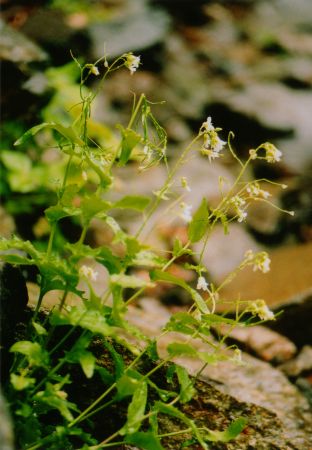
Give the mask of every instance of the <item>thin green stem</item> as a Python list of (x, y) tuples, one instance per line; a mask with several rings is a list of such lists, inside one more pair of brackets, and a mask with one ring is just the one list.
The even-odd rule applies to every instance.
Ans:
[(150, 218), (158, 207), (161, 201), (163, 196), (167, 190), (174, 176), (179, 168), (183, 163), (185, 158), (187, 154), (195, 143), (202, 136), (199, 133), (190, 143), (185, 149), (181, 155), (168, 175), (166, 181), (164, 185), (160, 190), (159, 194), (156, 197), (153, 204), (150, 209), (143, 221), (136, 234), (135, 235), (136, 240), (143, 230)]

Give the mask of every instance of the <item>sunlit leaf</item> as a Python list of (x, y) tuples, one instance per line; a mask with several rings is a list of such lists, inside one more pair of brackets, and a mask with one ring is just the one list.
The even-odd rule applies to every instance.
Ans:
[(196, 305), (201, 312), (206, 314), (210, 312), (204, 300), (198, 292), (194, 289), (190, 287), (187, 283), (171, 274), (157, 270), (154, 270), (150, 272), (151, 280), (156, 281), (161, 281), (171, 283), (179, 286), (185, 289), (190, 294)]
[(225, 443), (230, 441), (236, 438), (243, 430), (246, 426), (247, 422), (248, 422), (246, 418), (241, 417), (232, 422), (226, 430), (222, 432), (220, 431), (208, 430), (207, 435), (206, 434), (205, 439), (213, 442), (223, 442)]
[(35, 384), (36, 380), (35, 378), (27, 377), (22, 375), (18, 375), (13, 373), (10, 376), (10, 380), (15, 390), (19, 391), (29, 388), (27, 387), (31, 387)]
[(173, 342), (175, 343), (171, 343), (167, 346), (167, 350), (170, 357), (182, 356), (197, 357), (197, 352), (193, 347), (192, 345), (185, 343)]
[(47, 129), (55, 130), (70, 142), (71, 142), (80, 146), (84, 146), (84, 143), (78, 136), (72, 127), (64, 127), (63, 125), (53, 122), (45, 122), (31, 128), (18, 139), (14, 144), (16, 146), (24, 144), (27, 140), (35, 135), (42, 130)]
[(122, 136), (121, 149), (118, 166), (124, 166), (128, 161), (131, 155), (132, 151), (135, 147), (141, 140), (142, 139), (140, 135), (133, 130), (131, 129), (126, 129), (124, 128), (120, 125), (117, 126), (121, 132)]
[(194, 389), (193, 383), (189, 377), (188, 373), (185, 368), (178, 365), (176, 365), (175, 368), (176, 373), (178, 377), (178, 379), (180, 386), (180, 394), (179, 392), (181, 404), (182, 403), (186, 403), (190, 401), (194, 396), (196, 392), (195, 387)]
[(144, 416), (147, 399), (147, 390), (148, 392), (147, 383), (145, 380), (141, 380), (138, 385), (133, 394), (133, 396), (128, 408), (127, 417), (127, 422), (119, 432), (121, 435), (125, 435), (132, 434), (138, 431), (141, 426)]
[(209, 215), (207, 201), (204, 197), (200, 206), (197, 210), (193, 216), (188, 228), (188, 237), (191, 243), (198, 242), (204, 235), (207, 229), (209, 222)]
[(137, 372), (133, 370), (129, 370), (117, 380), (116, 386), (117, 390), (117, 394), (116, 399), (120, 400), (125, 397), (132, 396), (136, 390), (142, 378), (142, 375), (141, 375)]
[(83, 371), (87, 378), (92, 378), (94, 371), (96, 362), (96, 358), (95, 357), (92, 353), (88, 351), (85, 351), (81, 353), (79, 360), (81, 366)]
[(115, 334), (115, 332), (112, 327), (109, 326), (106, 319), (99, 310), (93, 309), (89, 309), (84, 305), (76, 306), (72, 307), (66, 311), (59, 312), (54, 310), (50, 318), (51, 325), (68, 325), (79, 326), (96, 334), (100, 334), (103, 336), (111, 336)]
[(38, 342), (23, 341), (19, 341), (11, 346), (10, 351), (16, 353), (20, 353), (26, 356), (30, 365), (33, 366), (43, 367), (47, 366), (49, 360), (49, 356), (47, 351), (42, 348)]
[(138, 211), (142, 211), (147, 207), (150, 202), (150, 198), (146, 196), (133, 195), (124, 197), (116, 202), (112, 205), (112, 208), (129, 209), (137, 210)]

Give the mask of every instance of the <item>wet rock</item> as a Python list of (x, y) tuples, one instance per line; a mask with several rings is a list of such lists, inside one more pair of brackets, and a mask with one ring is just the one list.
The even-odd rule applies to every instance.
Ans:
[(20, 65), (25, 67), (25, 65), (36, 62), (41, 62), (47, 60), (47, 54), (36, 44), (21, 33), (15, 30), (5, 23), (0, 19), (1, 44), (0, 45), (0, 55), (1, 59)]
[(312, 372), (312, 347), (306, 344), (302, 349), (298, 355), (293, 359), (290, 360), (279, 366), (279, 369), (283, 371), (287, 376), (292, 377), (297, 377), (304, 372)]
[(294, 133), (292, 138), (288, 137), (284, 139), (279, 139), (274, 142), (283, 152), (283, 163), (290, 169), (299, 173), (305, 168), (307, 164), (311, 164), (311, 144), (312, 132), (306, 111), (311, 110), (312, 104), (312, 95), (304, 90), (292, 90), (278, 83), (270, 83), (266, 82), (258, 83), (253, 82), (245, 85), (243, 89), (235, 90), (222, 89), (217, 93), (218, 99), (234, 111), (255, 119), (263, 126), (268, 128), (282, 131), (286, 134)]
[[(203, 263), (211, 275), (213, 282), (218, 284), (231, 272), (236, 269), (238, 265), (242, 262), (246, 250), (250, 249), (256, 252), (261, 250), (261, 248), (244, 228), (239, 224), (232, 224), (229, 228), (229, 233), (225, 236), (223, 226), (216, 226), (209, 239), (203, 257)], [(193, 245), (196, 252), (200, 253), (202, 247), (201, 243)]]
[(229, 338), (241, 347), (243, 347), (245, 351), (252, 353), (264, 360), (273, 363), (280, 363), (288, 360), (294, 356), (297, 350), (295, 345), (290, 340), (279, 334), (261, 325), (247, 328), (234, 328), (231, 332), (228, 327), (222, 327), (220, 331), (223, 335), (229, 333)]
[(152, 9), (147, 7), (144, 1), (132, 2), (128, 1), (119, 13), (117, 17), (111, 18), (109, 22), (102, 22), (91, 24), (89, 28), (89, 33), (93, 43), (93, 54), (95, 58), (99, 58), (103, 56), (104, 49), (103, 44), (105, 41), (107, 54), (112, 58), (119, 56), (126, 52), (133, 51), (133, 52), (148, 48), (164, 40), (169, 28), (169, 17), (165, 12), (159, 9)]
[[(248, 416), (251, 429), (258, 424), (264, 440), (254, 435), (252, 431), (248, 442), (233, 441), (225, 447), (211, 447), (223, 449), (266, 449), (270, 448), (303, 450), (312, 446), (312, 414), (307, 401), (279, 370), (273, 368), (268, 364), (244, 353), (243, 360), (245, 364), (237, 365), (231, 362), (221, 362), (216, 365), (208, 365), (201, 374), (200, 379), (211, 385), (218, 390), (211, 393), (209, 402), (211, 406), (216, 404), (220, 407), (218, 392), (227, 395), (223, 399), (225, 406), (229, 402), (238, 401), (240, 405), (236, 405), (242, 414), (244, 407), (250, 408)], [(133, 307), (129, 312), (128, 319), (137, 325), (149, 336), (156, 336), (159, 332), (159, 327), (165, 324), (168, 319), (168, 311), (157, 302), (146, 299), (140, 302), (141, 307), (140, 318), (136, 312), (137, 308)], [(185, 367), (192, 374), (196, 374), (202, 367), (202, 362), (196, 359), (176, 358), (175, 362)], [(166, 356), (166, 345), (180, 337), (183, 342), (183, 337), (174, 332), (160, 339), (158, 348), (162, 357)], [(206, 349), (205, 345), (197, 340), (192, 340), (193, 345), (198, 349), (202, 350)], [(233, 414), (236, 409), (232, 405), (227, 414)], [(241, 439), (247, 438), (243, 434)]]

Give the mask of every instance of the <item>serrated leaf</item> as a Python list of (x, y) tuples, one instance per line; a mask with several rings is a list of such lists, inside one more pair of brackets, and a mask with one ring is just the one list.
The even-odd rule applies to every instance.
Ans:
[(133, 195), (124, 197), (116, 202), (112, 205), (112, 208), (129, 209), (131, 209), (139, 211), (144, 211), (144, 210), (149, 204), (151, 199), (149, 197), (145, 196)]
[(152, 432), (137, 432), (132, 434), (125, 437), (125, 442), (128, 444), (133, 445), (143, 450), (166, 450), (162, 446), (157, 436)]
[(159, 268), (163, 266), (165, 264), (166, 260), (151, 251), (147, 250), (142, 250), (135, 254), (135, 255), (133, 259), (132, 260), (131, 265), (134, 265), (148, 267)]
[(75, 306), (64, 312), (54, 311), (53, 312), (50, 318), (50, 323), (53, 325), (68, 325), (79, 326), (96, 334), (100, 334), (105, 337), (108, 336), (113, 336), (115, 332), (112, 327), (109, 326), (106, 319), (99, 310), (93, 309), (89, 309), (83, 304), (79, 306)]
[(132, 370), (128, 370), (127, 372), (118, 379), (116, 385), (117, 393), (116, 400), (120, 400), (123, 398), (128, 397), (133, 395), (137, 388), (143, 376), (139, 374), (139, 372)]
[(49, 361), (49, 357), (48, 352), (41, 347), (39, 343), (35, 342), (27, 341), (19, 341), (14, 344), (10, 347), (10, 352), (19, 353), (25, 355), (28, 361), (31, 366), (43, 367), (47, 366)]
[(110, 209), (111, 205), (111, 203), (103, 200), (97, 197), (93, 196), (94, 197), (87, 197), (83, 199), (80, 205), (80, 208), (82, 216), (82, 220), (84, 224), (88, 224), (91, 220), (91, 219), (95, 217), (101, 213), (105, 213)]
[(35, 384), (36, 380), (35, 378), (27, 377), (20, 375), (19, 375), (12, 373), (10, 376), (10, 381), (13, 386), (15, 390), (19, 391), (29, 388), (27, 387), (31, 387)]
[(72, 127), (64, 127), (63, 125), (53, 122), (46, 122), (35, 126), (30, 129), (19, 138), (14, 144), (16, 146), (23, 144), (30, 138), (32, 137), (42, 130), (47, 129), (51, 129), (56, 131), (64, 137), (69, 141), (83, 147), (84, 142), (80, 139)]
[(226, 430), (222, 432), (220, 431), (209, 430), (207, 436), (205, 436), (205, 440), (206, 439), (213, 442), (221, 442), (226, 443), (236, 438), (243, 430), (248, 422), (246, 418), (241, 417), (232, 422)]
[(180, 386), (180, 394), (179, 392), (181, 404), (182, 403), (186, 403), (190, 401), (194, 396), (196, 392), (195, 387), (194, 389), (193, 383), (189, 377), (188, 373), (185, 368), (178, 365), (176, 365), (175, 368), (176, 373), (178, 377), (178, 379)]
[(145, 380), (141, 380), (138, 385), (133, 394), (131, 402), (128, 408), (127, 417), (127, 421), (126, 423), (119, 432), (122, 435), (130, 435), (138, 431), (141, 426), (144, 416), (146, 406), (147, 398), (147, 391), (148, 393), (147, 383)]
[(204, 197), (201, 204), (197, 210), (194, 214), (190, 223), (188, 227), (188, 237), (191, 243), (198, 242), (204, 235), (207, 229), (209, 222), (209, 213), (207, 203), (207, 201)]
[(110, 278), (111, 283), (114, 284), (121, 286), (123, 288), (140, 288), (145, 287), (153, 285), (152, 284), (138, 277), (130, 275), (118, 274), (112, 274)]
[(133, 130), (131, 129), (126, 129), (124, 128), (120, 125), (117, 126), (121, 132), (122, 136), (121, 149), (118, 166), (124, 166), (128, 161), (131, 155), (132, 151), (135, 147), (141, 140), (142, 139), (140, 135)]
[(68, 421), (73, 421), (73, 416), (70, 410), (78, 411), (77, 406), (73, 403), (66, 400), (67, 394), (59, 388), (59, 385), (53, 385), (50, 383), (46, 383), (45, 391), (40, 391), (35, 394), (34, 400), (44, 404), (47, 410), (51, 410), (55, 409), (59, 411), (62, 416)]
[(197, 352), (190, 344), (176, 342), (172, 343), (171, 343), (167, 346), (167, 350), (170, 357), (182, 356), (197, 357)]
[(61, 219), (65, 217), (78, 216), (81, 212), (80, 208), (78, 208), (71, 206), (64, 206), (60, 204), (58, 204), (47, 208), (44, 212), (46, 217), (49, 222), (56, 222)]
[(185, 334), (191, 335), (193, 334), (195, 330), (199, 329), (200, 325), (200, 324), (194, 317), (187, 313), (181, 312), (177, 313), (176, 313), (171, 316), (169, 322), (165, 325), (165, 329), (169, 331), (174, 331), (179, 332)]
[(179, 286), (185, 289), (191, 296), (195, 303), (197, 307), (202, 313), (207, 314), (209, 313), (209, 309), (204, 300), (198, 292), (194, 289), (190, 287), (187, 283), (171, 274), (157, 270), (152, 270), (150, 276), (152, 281), (161, 281), (171, 283)]
[(18, 254), (2, 253), (0, 256), (1, 259), (6, 262), (15, 265), (33, 265), (35, 264), (33, 260), (31, 260), (24, 256)]

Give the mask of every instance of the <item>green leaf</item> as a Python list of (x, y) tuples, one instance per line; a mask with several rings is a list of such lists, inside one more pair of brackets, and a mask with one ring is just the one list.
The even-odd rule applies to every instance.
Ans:
[(36, 264), (31, 260), (26, 257), (22, 256), (23, 255), (16, 254), (2, 253), (0, 256), (1, 259), (6, 262), (15, 265), (32, 265)]
[(13, 373), (10, 376), (10, 380), (15, 390), (20, 391), (25, 389), (29, 387), (31, 387), (35, 384), (36, 380), (35, 378), (26, 377), (22, 375), (18, 375)]
[(24, 153), (19, 152), (15, 151), (4, 150), (2, 151), (1, 152), (1, 160), (6, 168), (13, 171), (18, 172), (22, 171), (24, 172), (28, 172), (31, 170), (32, 164), (30, 158)]
[(137, 432), (132, 434), (125, 437), (125, 442), (128, 444), (133, 445), (143, 450), (166, 450), (162, 446), (157, 436), (152, 432)]
[(47, 334), (47, 330), (40, 324), (34, 321), (31, 322), (33, 327), (38, 335), (45, 335)]
[(167, 350), (170, 357), (182, 356), (197, 357), (197, 352), (190, 344), (174, 342), (175, 343), (172, 343), (167, 346)]
[(110, 278), (111, 283), (117, 285), (121, 286), (123, 288), (134, 288), (132, 289), (145, 287), (153, 285), (153, 284), (146, 281), (141, 278), (135, 276), (120, 274), (112, 274)]
[(117, 391), (116, 400), (120, 400), (124, 398), (129, 396), (133, 396), (133, 395), (137, 388), (143, 376), (139, 374), (139, 372), (133, 370), (129, 370), (117, 380), (116, 387)]
[(94, 333), (95, 334), (99, 334), (105, 337), (115, 335), (115, 332), (112, 327), (109, 326), (106, 319), (99, 310), (93, 309), (88, 309), (86, 305), (82, 304), (83, 305), (72, 307), (66, 311), (59, 312), (54, 310), (50, 318), (51, 325), (68, 325), (79, 326)]
[(188, 228), (188, 236), (191, 243), (198, 242), (204, 235), (207, 229), (209, 222), (209, 215), (207, 201), (204, 197), (200, 206), (193, 216)]
[(117, 126), (121, 132), (122, 136), (121, 149), (118, 166), (124, 166), (128, 161), (131, 155), (132, 151), (135, 147), (141, 140), (142, 139), (140, 135), (131, 129), (126, 129), (124, 128), (120, 125)]
[(110, 208), (111, 207), (111, 203), (103, 200), (96, 196), (91, 196), (93, 197), (86, 197), (81, 201), (80, 208), (82, 216), (82, 220), (84, 224), (88, 224), (93, 218), (102, 213), (106, 213)]
[(186, 254), (190, 255), (194, 254), (192, 250), (188, 248), (184, 248), (184, 247), (181, 241), (177, 238), (174, 240), (173, 249), (173, 256), (175, 256), (177, 258), (181, 256)]
[(139, 211), (144, 211), (144, 210), (149, 204), (151, 199), (149, 197), (145, 196), (134, 195), (130, 195), (124, 197), (116, 202), (112, 205), (112, 208), (129, 209), (131, 209)]
[(67, 394), (61, 390), (58, 384), (53, 385), (50, 383), (46, 383), (46, 387), (44, 391), (40, 391), (35, 394), (34, 400), (39, 402), (45, 405), (48, 411), (49, 410), (57, 409), (60, 413), (67, 421), (73, 421), (73, 416), (69, 409), (71, 409), (78, 412), (76, 405), (66, 400)]
[(180, 399), (181, 403), (186, 403), (190, 401), (194, 396), (196, 392), (196, 391), (186, 369), (176, 364), (175, 369), (176, 373), (178, 377), (178, 379), (180, 386)]
[(143, 380), (139, 382), (139, 383), (136, 389), (133, 394), (132, 400), (128, 408), (127, 419), (126, 423), (119, 432), (122, 435), (127, 435), (132, 434), (138, 431), (144, 418), (145, 408), (146, 408), (147, 396), (148, 389), (147, 388), (147, 381)]
[(226, 443), (236, 438), (243, 430), (248, 422), (249, 421), (245, 418), (241, 417), (232, 422), (226, 430), (222, 432), (218, 431), (209, 430), (207, 435), (205, 436), (205, 440), (206, 439), (213, 442), (221, 442)]
[(32, 366), (43, 367), (47, 366), (49, 361), (49, 357), (48, 352), (43, 349), (38, 342), (22, 341), (18, 341), (10, 347), (10, 352), (20, 353), (26, 356), (30, 365)]
[(146, 353), (153, 362), (155, 362), (159, 360), (160, 358), (158, 352), (156, 339), (152, 339), (154, 340), (150, 340), (148, 345), (145, 350)]
[(85, 351), (81, 353), (79, 360), (81, 366), (83, 371), (87, 378), (92, 378), (94, 371), (96, 362), (96, 358), (95, 357), (92, 353), (88, 351)]
[(55, 130), (72, 143), (73, 143), (83, 147), (84, 143), (78, 136), (72, 127), (65, 127), (60, 124), (53, 122), (45, 122), (31, 128), (18, 139), (14, 144), (16, 146), (23, 144), (31, 137), (32, 137), (42, 130), (47, 129)]
[(159, 268), (163, 266), (166, 262), (166, 260), (153, 252), (148, 250), (142, 250), (135, 254), (135, 255), (131, 262), (131, 265), (142, 266), (146, 267)]
[(197, 330), (200, 326), (200, 323), (192, 316), (188, 313), (184, 312), (180, 312), (173, 314), (170, 318), (169, 322), (165, 325), (165, 329), (169, 331), (174, 331), (179, 332), (185, 334), (192, 335), (196, 329)]
[(44, 212), (46, 217), (49, 222), (56, 222), (61, 219), (65, 217), (77, 216), (77, 215), (81, 214), (81, 212), (80, 208), (78, 208), (71, 206), (64, 206), (60, 204), (58, 204), (47, 208)]
[(125, 371), (125, 365), (124, 361), (122, 357), (115, 349), (112, 344), (105, 340), (104, 344), (108, 351), (109, 351), (112, 358), (114, 362), (115, 370), (115, 377), (117, 380), (122, 377)]
[(210, 313), (208, 307), (203, 299), (199, 293), (194, 289), (190, 287), (187, 283), (171, 274), (157, 270), (153, 270), (150, 274), (151, 280), (156, 281), (161, 281), (171, 283), (179, 286), (185, 289), (191, 296), (195, 303), (197, 307), (202, 313), (206, 314)]

